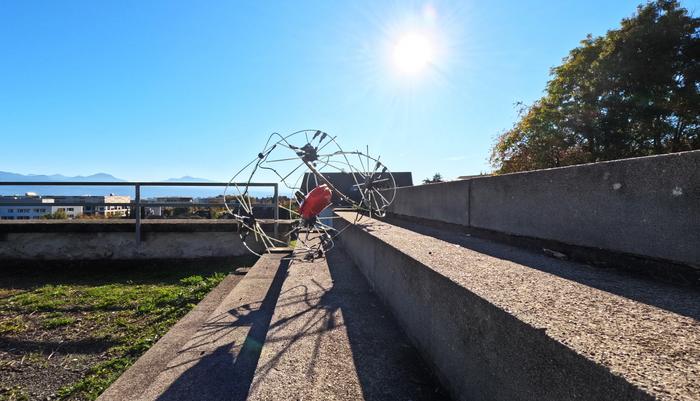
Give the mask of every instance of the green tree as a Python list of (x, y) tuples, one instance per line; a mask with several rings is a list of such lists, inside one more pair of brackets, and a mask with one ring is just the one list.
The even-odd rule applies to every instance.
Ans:
[(432, 179), (431, 178), (427, 178), (423, 180), (423, 183), (426, 184), (443, 182), (444, 181), (440, 173), (435, 173)]
[(44, 219), (55, 219), (59, 220), (63, 219), (67, 219), (68, 217), (64, 209), (59, 209), (54, 212), (43, 216), (41, 217)]
[(492, 151), (491, 164), (501, 173), (511, 172), (696, 149), (700, 149), (700, 18), (694, 18), (674, 0), (657, 0), (638, 7), (634, 16), (623, 20), (619, 29), (609, 30), (603, 38), (589, 36), (563, 60), (563, 64), (553, 69), (543, 97), (528, 107), (520, 105), (520, 117), (513, 127), (498, 138)]

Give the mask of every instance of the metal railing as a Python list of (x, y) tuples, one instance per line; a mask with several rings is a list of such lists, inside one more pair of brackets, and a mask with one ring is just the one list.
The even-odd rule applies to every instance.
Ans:
[[(275, 222), (274, 227), (275, 234), (277, 234), (279, 215), (278, 199), (279, 195), (277, 183), (244, 183), (210, 182), (126, 182), (122, 181), (114, 182), (78, 182), (74, 181), (54, 182), (37, 181), (33, 182), (21, 181), (14, 182), (0, 181), (0, 186), (22, 186), (26, 187), (39, 186), (79, 186), (112, 187), (116, 186), (125, 187), (134, 187), (134, 200), (128, 203), (84, 202), (50, 202), (46, 203), (38, 202), (0, 202), (0, 206), (87, 206), (127, 206), (131, 208), (135, 222), (135, 232), (137, 244), (141, 242), (141, 207), (221, 207), (225, 205), (216, 203), (188, 202), (181, 203), (150, 201), (141, 199), (141, 187), (224, 187), (229, 186), (248, 187), (273, 187), (272, 205), (261, 204), (255, 206), (272, 207)], [(60, 195), (60, 197), (78, 196), (78, 195)]]

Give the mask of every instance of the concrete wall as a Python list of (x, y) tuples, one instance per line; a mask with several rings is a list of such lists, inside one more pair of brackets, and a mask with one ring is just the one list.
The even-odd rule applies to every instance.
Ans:
[[(497, 400), (520, 401), (560, 401), (564, 400), (597, 401), (647, 400), (654, 399), (633, 387), (630, 383), (548, 337), (543, 329), (526, 324), (507, 311), (485, 300), (452, 279), (443, 275), (378, 238), (388, 234), (384, 232), (374, 235), (359, 225), (352, 225), (342, 233), (341, 240), (348, 254), (365, 276), (373, 289), (389, 307), (399, 324), (451, 394), (453, 399), (463, 401), (486, 401)], [(342, 228), (345, 222), (338, 221)]]
[(490, 177), (483, 177), (447, 183), (400, 188), (389, 212), (398, 215), (447, 222), (482, 229), (561, 242), (573, 245), (597, 248), (700, 266), (700, 150), (674, 154), (630, 159)]
[[(0, 260), (86, 260), (225, 257), (245, 255), (250, 253), (244, 246), (237, 231), (237, 225), (233, 221), (188, 220), (178, 221), (168, 220), (144, 222), (141, 242), (136, 244), (133, 221), (123, 220), (89, 220), (87, 221), (46, 221), (4, 222), (0, 224)], [(262, 246), (251, 236), (247, 243), (254, 251), (262, 251)], [(280, 228), (280, 233), (289, 228), (285, 226)]]
[(469, 222), (469, 191), (470, 181), (456, 181), (437, 184), (431, 184), (409, 187), (398, 188), (395, 198), (389, 209), (391, 213), (453, 223), (468, 226)]
[(159, 233), (150, 234), (136, 247), (134, 233), (114, 232), (105, 232), (101, 233), (9, 233), (4, 241), (0, 241), (0, 259), (31, 260), (89, 260), (122, 259), (177, 258), (223, 257), (244, 255), (248, 253), (236, 232), (195, 232), (185, 233), (181, 232)]

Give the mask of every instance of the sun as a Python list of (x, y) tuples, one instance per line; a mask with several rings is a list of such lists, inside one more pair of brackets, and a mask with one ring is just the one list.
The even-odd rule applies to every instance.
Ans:
[(433, 54), (432, 45), (426, 36), (416, 33), (404, 34), (394, 45), (393, 54), (394, 63), (400, 72), (409, 75), (413, 75), (418, 73), (424, 69), (432, 60)]

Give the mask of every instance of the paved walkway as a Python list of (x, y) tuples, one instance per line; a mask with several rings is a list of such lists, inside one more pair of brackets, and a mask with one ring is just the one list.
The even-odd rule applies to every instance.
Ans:
[(101, 396), (100, 400), (433, 400), (444, 399), (424, 365), (383, 306), (370, 291), (362, 275), (339, 247), (329, 253), (328, 258), (310, 262), (295, 260), (284, 254), (264, 255), (239, 283), (233, 285), (229, 278), (209, 296), (205, 302), (190, 313)]
[(422, 400), (444, 399), (435, 393), (436, 387), (413, 348), (398, 328), (393, 319), (369, 288), (364, 278), (340, 247), (336, 247), (326, 258), (312, 262), (295, 262), (291, 264), (265, 341), (252, 385), (249, 400)]

